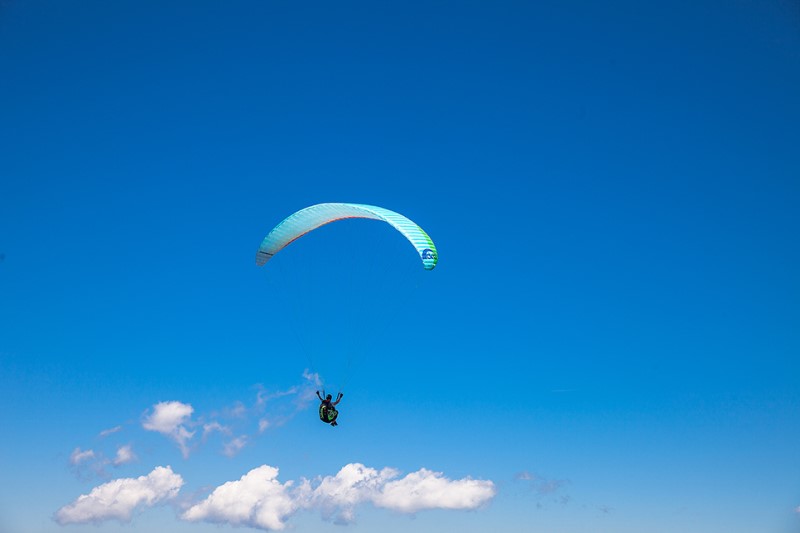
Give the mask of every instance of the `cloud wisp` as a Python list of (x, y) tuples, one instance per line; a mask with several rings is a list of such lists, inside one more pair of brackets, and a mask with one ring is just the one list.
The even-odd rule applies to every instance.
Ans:
[[(260, 387), (257, 391), (255, 401), (248, 406), (238, 401), (229, 407), (213, 411), (206, 415), (200, 415), (193, 418), (195, 411), (191, 404), (178, 401), (164, 401), (155, 404), (142, 415), (141, 426), (145, 430), (160, 433), (177, 444), (184, 458), (188, 458), (193, 448), (192, 443), (198, 429), (203, 429), (197, 445), (205, 443), (216, 433), (226, 438), (221, 451), (224, 456), (233, 457), (255, 438), (269, 429), (280, 427), (300, 412), (308, 408), (316, 398), (315, 390), (321, 382), (319, 376), (306, 370), (303, 374), (303, 382), (284, 390), (270, 392)], [(116, 427), (101, 434), (108, 434), (118, 431)], [(239, 433), (238, 437), (232, 438), (234, 432)]]
[(114, 466), (120, 466), (134, 461), (138, 458), (133, 451), (131, 445), (123, 445), (125, 446), (120, 446), (117, 450), (116, 456), (112, 462)]
[(92, 449), (86, 450), (82, 450), (77, 446), (70, 455), (69, 463), (72, 470), (76, 476), (82, 479), (89, 479), (93, 477), (108, 478), (107, 467), (112, 466), (116, 468), (136, 461), (138, 458), (130, 444), (118, 446), (113, 459), (109, 459), (102, 451), (96, 452)]
[(223, 449), (223, 454), (229, 457), (235, 457), (247, 444), (249, 438), (245, 435), (241, 435), (235, 438), (230, 441), (225, 443)]
[(92, 449), (86, 450), (82, 450), (77, 446), (70, 455), (70, 463), (72, 466), (76, 466), (89, 460), (95, 458), (95, 453)]
[(209, 436), (215, 432), (218, 432), (224, 435), (229, 435), (231, 432), (230, 428), (221, 424), (215, 421), (209, 423), (203, 424), (203, 440), (206, 440)]
[(117, 425), (117, 426), (104, 430), (102, 430), (99, 434), (100, 437), (103, 438), (118, 432), (122, 430), (123, 429), (122, 425)]
[(303, 373), (303, 381), (298, 385), (293, 386), (286, 390), (270, 392), (262, 388), (258, 390), (255, 403), (249, 412), (258, 417), (258, 433), (262, 433), (268, 429), (276, 428), (285, 424), (301, 412), (309, 408), (316, 400), (316, 392), (321, 386), (322, 382), (318, 374), (310, 372), (306, 369)]
[(123, 522), (130, 521), (133, 513), (137, 508), (150, 507), (176, 496), (184, 482), (181, 476), (173, 472), (170, 466), (159, 466), (147, 475), (136, 478), (123, 478), (114, 480), (96, 487), (88, 494), (82, 495), (76, 500), (56, 511), (54, 519), (61, 525), (83, 523), (97, 523), (114, 519)]
[(548, 478), (526, 471), (517, 473), (514, 479), (528, 482), (531, 489), (539, 495), (547, 495), (555, 493), (564, 488), (570, 484), (569, 480)]
[(527, 471), (522, 471), (515, 474), (515, 480), (524, 482), (528, 486), (528, 490), (535, 495), (536, 501), (535, 507), (538, 509), (543, 509), (549, 504), (553, 504), (568, 505), (573, 501), (572, 496), (566, 492), (571, 484), (570, 480), (564, 479), (549, 478)]

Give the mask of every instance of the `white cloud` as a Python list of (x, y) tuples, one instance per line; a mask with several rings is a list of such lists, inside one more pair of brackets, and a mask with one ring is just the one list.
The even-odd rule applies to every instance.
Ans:
[(102, 431), (99, 434), (100, 437), (106, 437), (110, 435), (118, 432), (122, 430), (122, 427), (123, 426), (119, 425)]
[(150, 474), (136, 478), (122, 478), (97, 486), (87, 495), (81, 495), (76, 501), (59, 509), (55, 515), (55, 520), (61, 525), (77, 523), (100, 522), (113, 519), (121, 521), (129, 521), (134, 510), (141, 506), (149, 507), (176, 496), (184, 482), (181, 476), (175, 473), (168, 467), (156, 467)]
[(427, 509), (442, 509), (459, 510), (474, 509), (486, 504), (496, 495), (494, 482), (468, 478), (451, 481), (441, 473), (423, 469), (399, 478), (399, 472), (391, 468), (377, 470), (358, 463), (345, 465), (335, 476), (328, 476), (312, 481), (303, 478), (297, 486), (291, 481), (281, 484), (277, 479), (279, 469), (266, 465), (256, 468), (236, 481), (228, 482), (214, 490), (206, 499), (189, 508), (182, 516), (184, 520), (213, 522), (271, 530), (285, 529), (287, 520), (300, 509), (318, 510), (325, 519), (344, 524), (354, 521), (357, 505), (368, 504), (402, 513), (413, 513)]
[(325, 476), (308, 496), (310, 506), (319, 509), (325, 519), (332, 520), (340, 524), (351, 523), (355, 517), (355, 507), (363, 502), (373, 501), (380, 493), (382, 487), (390, 480), (398, 476), (398, 472), (390, 468), (385, 468), (380, 471), (365, 466), (359, 463), (353, 463), (345, 466), (334, 476)]
[(202, 521), (240, 525), (269, 530), (282, 530), (285, 526), (285, 520), (298, 509), (297, 503), (289, 492), (292, 482), (281, 484), (277, 479), (278, 469), (264, 465), (248, 472), (237, 481), (228, 482), (218, 487), (203, 501), (191, 507), (183, 513), (182, 518), (191, 521)]
[(79, 465), (79, 464), (95, 457), (95, 452), (91, 449), (83, 451), (77, 446), (73, 451), (70, 456), (70, 464), (74, 466)]
[(269, 420), (266, 418), (262, 418), (259, 420), (258, 427), (258, 432), (262, 434), (265, 430), (269, 428), (271, 424)]
[(359, 504), (369, 502), (376, 506), (404, 513), (413, 513), (427, 509), (475, 509), (490, 501), (497, 492), (493, 482), (466, 478), (459, 480), (450, 480), (441, 473), (428, 470), (424, 468), (398, 479), (399, 472), (390, 468), (385, 468), (379, 471), (357, 463), (345, 465), (334, 477), (329, 476), (323, 479), (311, 495), (312, 505), (319, 508), (325, 518), (332, 518), (338, 523), (348, 523), (354, 520), (355, 507)]
[(445, 477), (439, 472), (434, 472), (423, 468), (398, 480), (387, 483), (380, 492), (372, 498), (376, 506), (383, 507), (405, 513), (412, 513), (426, 509), (440, 509), (461, 510), (478, 508), (492, 499), (496, 493), (495, 485), (490, 481), (472, 479), (468, 477), (460, 480), (451, 480)]
[(195, 433), (194, 431), (188, 431), (184, 425), (189, 422), (193, 409), (190, 404), (186, 404), (176, 401), (169, 401), (167, 402), (160, 402), (154, 405), (152, 414), (145, 417), (142, 424), (144, 429), (160, 433), (174, 440), (178, 445), (184, 457), (188, 457), (189, 449), (187, 445), (187, 441), (192, 438)]
[(168, 402), (159, 402), (153, 406), (153, 413), (144, 419), (143, 426), (146, 429), (166, 434), (169, 434), (173, 432), (189, 419), (194, 410), (190, 404), (186, 404), (176, 401), (170, 401)]
[(800, 506), (799, 506), (794, 509), (794, 511), (795, 513), (800, 514)]
[(131, 445), (125, 445), (119, 447), (113, 463), (116, 466), (118, 466), (129, 463), (133, 461), (137, 458), (133, 451)]

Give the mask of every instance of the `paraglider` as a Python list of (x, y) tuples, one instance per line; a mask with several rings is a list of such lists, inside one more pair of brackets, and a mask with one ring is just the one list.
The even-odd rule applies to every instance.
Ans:
[[(404, 216), (384, 208), (370, 205), (346, 203), (323, 203), (301, 209), (287, 217), (271, 230), (263, 240), (256, 253), (256, 265), (263, 266), (288, 245), (310, 232), (332, 222), (347, 219), (371, 219), (387, 223), (404, 236), (406, 240), (412, 244), (420, 258), (424, 269), (428, 271), (434, 269), (438, 261), (438, 253), (432, 240), (422, 228)], [(336, 405), (341, 401), (343, 395), (340, 391), (335, 401), (329, 393), (324, 399), (317, 390), (317, 395), (321, 402), (319, 410), (320, 420), (334, 427), (338, 425)]]
[(338, 412), (335, 407), (341, 400), (344, 394), (339, 391), (336, 401), (332, 401), (332, 396), (328, 393), (324, 400), (318, 390), (316, 393), (321, 402), (319, 409), (319, 414), (320, 420), (334, 427), (338, 425), (336, 420), (338, 416)]

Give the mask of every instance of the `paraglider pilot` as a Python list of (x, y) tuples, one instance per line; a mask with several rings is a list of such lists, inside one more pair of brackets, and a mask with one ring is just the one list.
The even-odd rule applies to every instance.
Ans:
[(332, 401), (332, 396), (328, 393), (324, 400), (319, 391), (315, 391), (321, 402), (319, 412), (320, 420), (333, 426), (337, 426), (338, 424), (336, 420), (338, 416), (338, 412), (334, 407), (342, 400), (343, 394), (339, 392), (335, 401)]

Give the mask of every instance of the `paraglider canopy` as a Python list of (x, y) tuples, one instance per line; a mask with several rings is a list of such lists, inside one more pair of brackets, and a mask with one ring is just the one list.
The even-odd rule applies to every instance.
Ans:
[(434, 243), (424, 230), (408, 218), (395, 212), (380, 207), (361, 204), (339, 203), (321, 203), (299, 210), (285, 219), (269, 232), (261, 244), (256, 255), (256, 265), (263, 266), (276, 254), (295, 240), (309, 232), (331, 222), (352, 218), (358, 218), (378, 220), (388, 223), (403, 235), (415, 247), (426, 270), (432, 270), (438, 261), (438, 255)]

